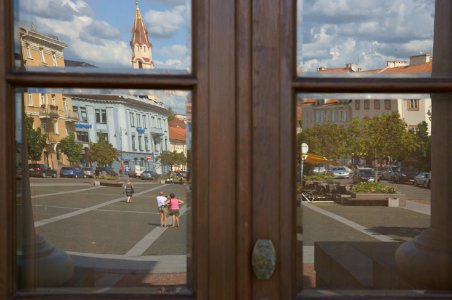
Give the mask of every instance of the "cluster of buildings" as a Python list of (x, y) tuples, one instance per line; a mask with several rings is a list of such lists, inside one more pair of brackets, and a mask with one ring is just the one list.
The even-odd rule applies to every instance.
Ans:
[[(407, 124), (409, 130), (416, 130), (418, 124), (424, 121), (428, 124), (429, 133), (431, 134), (431, 122), (432, 106), (431, 99), (425, 95), (411, 96), (407, 98), (406, 95), (400, 95), (400, 99), (396, 94), (392, 94), (385, 99), (385, 95), (371, 95), (362, 97), (354, 95), (345, 95), (340, 99), (332, 98), (328, 99), (324, 98), (320, 99), (304, 98), (299, 99), (297, 110), (297, 118), (299, 122), (299, 129), (312, 127), (316, 125), (328, 122), (341, 125), (345, 125), (354, 118), (360, 118), (371, 117), (394, 112), (398, 112), (401, 117)], [(320, 74), (331, 73), (342, 73), (346, 72), (361, 73), (368, 75), (379, 74), (392, 76), (414, 74), (431, 74), (432, 68), (432, 56), (429, 54), (420, 54), (422, 55), (411, 56), (409, 60), (397, 60), (387, 61), (387, 67), (380, 69), (364, 71), (356, 65), (352, 64), (348, 64), (343, 68), (327, 68), (323, 67), (316, 69)]]
[[(120, 152), (119, 160), (113, 163), (112, 167), (118, 171), (127, 164), (131, 169), (135, 164), (160, 173), (168, 171), (159, 162), (158, 158), (162, 151), (173, 151), (182, 152), (187, 156), (187, 120), (185, 116), (176, 116), (176, 121), (169, 125), (168, 118), (170, 111), (156, 96), (142, 95), (117, 95), (61, 93), (51, 93), (49, 89), (29, 88), (23, 93), (25, 114), (33, 118), (33, 128), (39, 128), (46, 135), (47, 143), (40, 162), (55, 170), (70, 164), (66, 156), (60, 151), (59, 146), (61, 140), (74, 132), (77, 141), (83, 145), (82, 155), (79, 164), (88, 167), (92, 166), (90, 156), (90, 143), (98, 143), (100, 138), (104, 139)], [(20, 28), (20, 38), (21, 54), (19, 59), (25, 68), (48, 67), (84, 66), (92, 66), (82, 62), (64, 60), (63, 49), (68, 46), (55, 36), (39, 33), (33, 25), (30, 29)], [(137, 3), (134, 24), (132, 30), (132, 38), (130, 44), (132, 52), (131, 64), (133, 68), (153, 69), (152, 46)], [(188, 96), (187, 107), (191, 109), (191, 104)]]

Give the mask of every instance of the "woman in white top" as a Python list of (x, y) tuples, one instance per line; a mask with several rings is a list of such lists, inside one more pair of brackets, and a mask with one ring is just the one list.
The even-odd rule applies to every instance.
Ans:
[(165, 227), (167, 226), (167, 222), (168, 216), (167, 218), (168, 210), (168, 209), (165, 203), (167, 201), (167, 197), (164, 196), (162, 191), (160, 191), (159, 194), (160, 195), (156, 197), (158, 209), (160, 216), (160, 225), (161, 227)]

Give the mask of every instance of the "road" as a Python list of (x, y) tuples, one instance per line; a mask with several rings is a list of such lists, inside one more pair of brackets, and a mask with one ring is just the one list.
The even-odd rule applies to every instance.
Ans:
[[(191, 214), (189, 200), (184, 207), (180, 228), (160, 228), (155, 196), (161, 191), (168, 195), (172, 191), (183, 200), (187, 200), (187, 185), (168, 185), (134, 179), (135, 190), (134, 203), (125, 203), (126, 198), (121, 187), (92, 186), (92, 179), (32, 178), (31, 183), (32, 202), (36, 232), (57, 247), (69, 253), (77, 266), (118, 272), (163, 274), (186, 273), (190, 255), (189, 250)], [(414, 212), (408, 209), (371, 206), (343, 206), (333, 203), (305, 204), (297, 210), (298, 239), (303, 243), (303, 263), (312, 264), (314, 260), (314, 241), (405, 241), (413, 238), (423, 230), (429, 227), (429, 215)], [(397, 189), (406, 194), (408, 199), (425, 203), (430, 202), (430, 190), (409, 185), (396, 184)]]

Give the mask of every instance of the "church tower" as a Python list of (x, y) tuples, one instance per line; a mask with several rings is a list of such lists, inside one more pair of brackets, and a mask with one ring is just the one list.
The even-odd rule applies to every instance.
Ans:
[(132, 51), (132, 67), (136, 69), (154, 69), (154, 63), (152, 57), (152, 45), (150, 42), (148, 35), (148, 31), (143, 22), (138, 4), (138, 0), (136, 0), (136, 11), (134, 25), (132, 29), (132, 38), (130, 44)]

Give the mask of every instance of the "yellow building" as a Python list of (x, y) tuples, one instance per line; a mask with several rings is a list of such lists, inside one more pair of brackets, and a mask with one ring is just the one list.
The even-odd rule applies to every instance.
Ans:
[[(60, 166), (69, 164), (66, 157), (58, 149), (59, 142), (71, 132), (75, 132), (74, 125), (74, 121), (78, 121), (77, 114), (73, 112), (71, 98), (63, 95), (62, 93), (49, 93), (49, 90), (43, 89), (35, 89), (31, 88), (24, 91), (24, 108), (27, 116), (32, 116), (34, 120), (34, 128), (41, 128), (41, 131), (47, 135), (47, 144), (43, 151), (43, 154), (39, 163), (44, 163), (53, 169), (59, 169)], [(63, 50), (67, 45), (54, 36), (47, 35), (37, 32), (33, 26), (30, 30), (20, 28), (21, 53), (23, 65), (26, 69), (45, 67), (65, 67)]]

